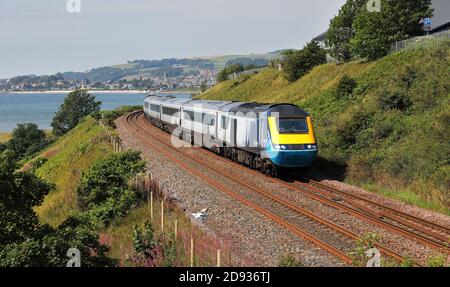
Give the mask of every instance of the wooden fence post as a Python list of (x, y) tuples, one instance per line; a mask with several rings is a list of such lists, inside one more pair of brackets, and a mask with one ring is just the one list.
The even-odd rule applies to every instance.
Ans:
[(154, 217), (153, 210), (153, 191), (151, 191), (150, 194), (150, 213), (152, 224), (153, 222)]
[(221, 267), (221, 251), (219, 248), (217, 251), (217, 267)]
[(191, 244), (190, 248), (191, 246), (190, 251), (190, 267), (194, 267), (194, 239), (191, 235), (191, 241), (190, 244), (191, 242), (190, 246)]
[(175, 220), (174, 227), (174, 234), (175, 240), (177, 239), (178, 229), (178, 220)]
[(161, 203), (161, 232), (164, 232), (164, 200), (162, 200)]

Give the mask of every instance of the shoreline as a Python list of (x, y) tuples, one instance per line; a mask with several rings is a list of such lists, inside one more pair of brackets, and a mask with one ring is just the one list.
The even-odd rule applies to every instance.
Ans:
[[(199, 92), (197, 91), (162, 91), (156, 92), (158, 91), (140, 90), (86, 90), (90, 93), (105, 94), (119, 93), (138, 94), (175, 94), (173, 93), (182, 94), (195, 94)], [(47, 90), (45, 91), (0, 91), (1, 93), (10, 94), (67, 94), (73, 91), (74, 90)]]

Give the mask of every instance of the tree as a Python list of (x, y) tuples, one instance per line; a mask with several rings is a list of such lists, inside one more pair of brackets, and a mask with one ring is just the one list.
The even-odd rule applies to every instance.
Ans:
[(101, 102), (95, 101), (95, 96), (91, 95), (85, 90), (75, 90), (67, 95), (63, 103), (60, 107), (58, 111), (53, 119), (51, 126), (53, 127), (53, 133), (57, 136), (61, 136), (63, 135), (75, 127), (83, 118), (92, 113), (100, 110)]
[(77, 248), (81, 253), (81, 261), (83, 266), (113, 266), (116, 262), (105, 255), (109, 248), (99, 242), (99, 236), (86, 225), (79, 220), (71, 217), (55, 229), (47, 225), (40, 225), (33, 207), (39, 206), (52, 188), (51, 184), (40, 179), (32, 173), (16, 171), (18, 167), (12, 151), (5, 151), (0, 154), (0, 267), (23, 267), (27, 266), (44, 267), (64, 267), (68, 260), (66, 255), (69, 248)]
[(384, 0), (381, 6), (381, 12), (370, 12), (363, 8), (354, 21), (353, 26), (355, 33), (354, 37), (350, 41), (351, 52), (365, 58), (372, 60), (382, 57), (388, 54), (392, 44), (398, 41), (423, 34), (422, 27), (420, 20), (426, 17), (432, 17), (431, 0), (410, 0), (406, 1), (388, 0)]
[(15, 152), (17, 158), (21, 158), (25, 156), (31, 155), (37, 152), (46, 146), (49, 143), (43, 130), (39, 129), (37, 125), (33, 123), (27, 123), (25, 124), (18, 124), (14, 130), (11, 138), (6, 145), (6, 149), (9, 149)]
[(16, 171), (18, 166), (15, 160), (15, 154), (11, 151), (6, 151), (0, 154), (0, 246), (6, 244), (22, 241), (32, 236), (39, 224), (37, 216), (34, 211), (33, 207), (41, 204), (44, 198), (52, 188), (50, 184), (43, 181), (31, 173)]
[(289, 50), (284, 53), (283, 65), (286, 79), (291, 82), (294, 82), (307, 73), (316, 66), (321, 64), (326, 63), (326, 52), (317, 42), (313, 40), (306, 45), (302, 50), (295, 51)]
[(345, 62), (350, 60), (353, 56), (350, 50), (350, 41), (353, 37), (355, 33), (353, 26), (354, 19), (365, 5), (368, 0), (348, 0), (339, 11), (338, 15), (331, 20), (329, 28), (326, 34), (326, 38), (325, 43), (331, 55), (340, 62)]

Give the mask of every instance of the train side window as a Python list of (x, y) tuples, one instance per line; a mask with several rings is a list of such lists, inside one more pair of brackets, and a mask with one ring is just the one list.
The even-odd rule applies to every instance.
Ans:
[(194, 112), (192, 111), (184, 110), (184, 119), (190, 121), (194, 121)]
[(215, 123), (215, 116), (213, 115), (208, 114), (204, 113), (203, 116), (203, 122), (207, 125), (213, 126)]
[(178, 110), (174, 108), (164, 107), (162, 108), (163, 114), (171, 116), (174, 116), (178, 111)]
[(150, 110), (158, 113), (160, 112), (159, 106), (158, 105), (150, 104)]

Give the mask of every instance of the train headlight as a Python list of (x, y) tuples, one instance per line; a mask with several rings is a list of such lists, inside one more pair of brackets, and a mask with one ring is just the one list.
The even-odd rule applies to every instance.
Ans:
[(274, 147), (276, 150), (280, 150), (281, 148), (281, 146), (279, 145), (274, 145)]
[(312, 145), (308, 145), (307, 148), (310, 149), (312, 148)]
[(286, 146), (285, 145), (281, 145), (281, 149), (284, 150), (286, 150)]

